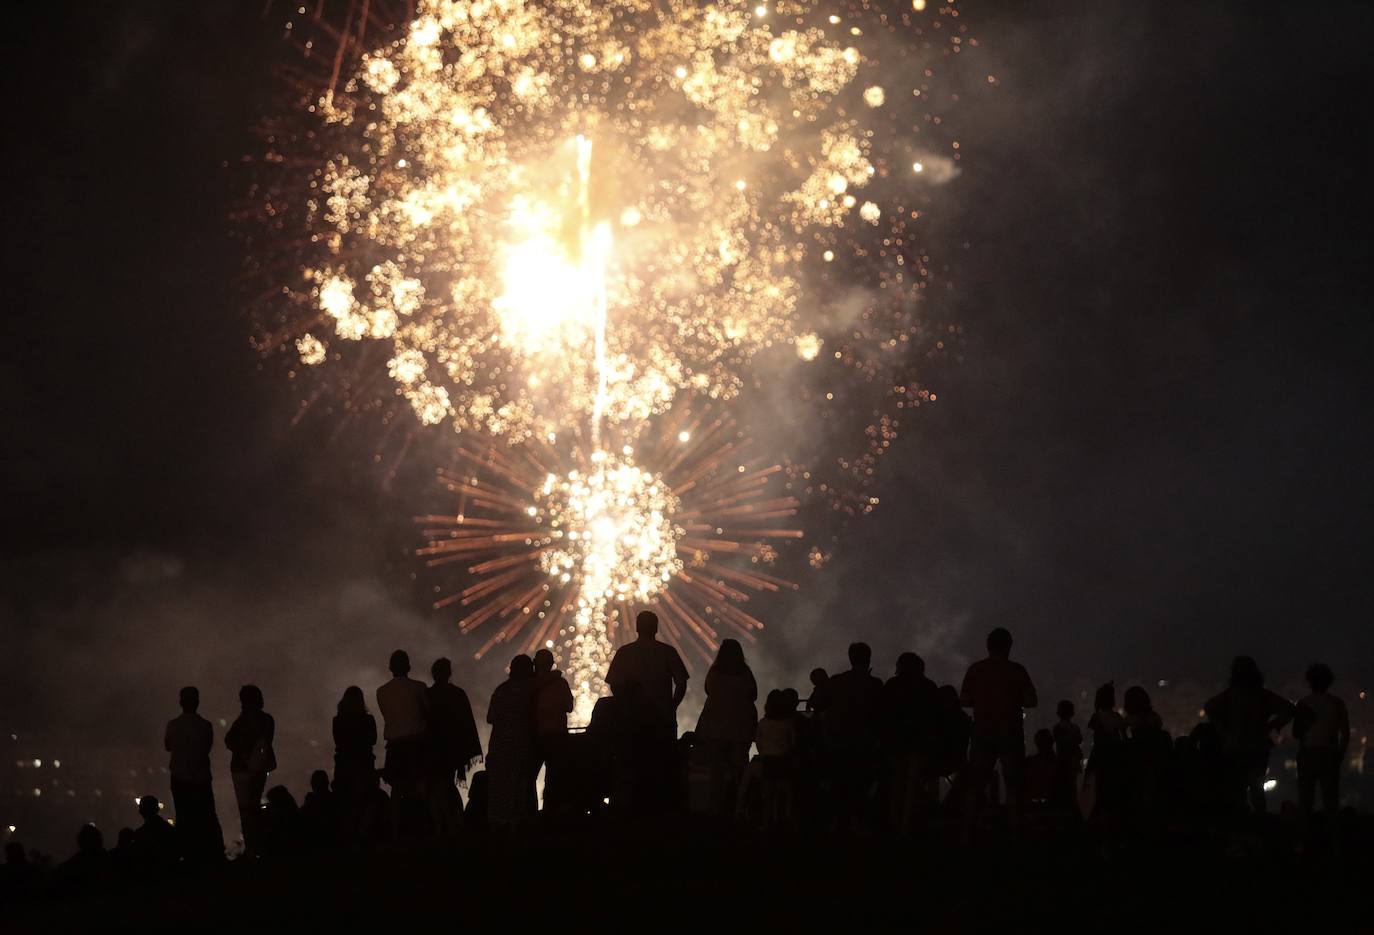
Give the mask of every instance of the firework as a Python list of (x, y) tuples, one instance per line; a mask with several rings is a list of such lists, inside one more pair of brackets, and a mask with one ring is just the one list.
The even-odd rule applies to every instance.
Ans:
[[(794, 343), (803, 360), (816, 360), (823, 331), (836, 331), (837, 358), (856, 369), (891, 371), (918, 330), (911, 306), (929, 275), (927, 259), (908, 232), (921, 193), (913, 152), (932, 165), (950, 158), (925, 154), (913, 139), (929, 127), (929, 68), (917, 72), (906, 45), (922, 34), (909, 5), (867, 4), (857, 11), (814, 2), (745, 3), (422, 0), (402, 27), (370, 46), (357, 37), (378, 14), (351, 4), (321, 87), (310, 97), (311, 131), (273, 139), (274, 156), (304, 181), (305, 195), (279, 194), (271, 216), (292, 212), (309, 235), (300, 276), (286, 291), (300, 314), (283, 325), (304, 366), (323, 365), (351, 343), (376, 344), (385, 355), (387, 375), (423, 425), (447, 423), (513, 441), (599, 431), (602, 420), (631, 435), (685, 391), (725, 400), (740, 392), (759, 350)], [(860, 324), (831, 314), (824, 265), (837, 257), (877, 267), (867, 285), (881, 287)], [(902, 63), (900, 88), (877, 83), (888, 54)], [(943, 55), (963, 41), (952, 27)], [(949, 6), (931, 30), (959, 15)]]
[(453, 513), (416, 517), (430, 543), (418, 551), (432, 568), (458, 564), (470, 583), (436, 602), (436, 608), (460, 607), (459, 627), (465, 632), (486, 628), (489, 636), (475, 653), (479, 658), (498, 644), (513, 644), (526, 653), (544, 645), (558, 649), (568, 669), (583, 720), (602, 689), (601, 676), (636, 607), (656, 604), (665, 638), (687, 653), (708, 661), (723, 632), (751, 641), (764, 625), (742, 608), (752, 591), (797, 587), (767, 570), (776, 559), (775, 541), (799, 539), (802, 531), (790, 527), (799, 502), (777, 490), (783, 471), (754, 453), (729, 416), (685, 406), (669, 415), (653, 433), (640, 434), (639, 446), (568, 453), (534, 442), (512, 448), (499, 444), (460, 448), (459, 465), (440, 472), (441, 483), (459, 499)]
[[(557, 647), (573, 679), (582, 718), (601, 689), (601, 672), (635, 605), (657, 604), (667, 640), (706, 658), (724, 632), (751, 639), (762, 623), (742, 609), (752, 591), (794, 587), (770, 573), (776, 541), (796, 538), (792, 492), (829, 498), (838, 511), (869, 513), (878, 501), (862, 491), (897, 434), (899, 410), (935, 400), (911, 369), (957, 340), (957, 329), (930, 329), (916, 312), (936, 267), (919, 231), (932, 188), (955, 177), (960, 154), (939, 113), (958, 97), (934, 88), (935, 67), (974, 44), (953, 2), (916, 19), (925, 4), (648, 0), (424, 0), (384, 14), (387, 0), (347, 0), (340, 23), (321, 2), (287, 27), (315, 68), (291, 75), (308, 117), (269, 121), (260, 212), (271, 230), (282, 310), (259, 344), (290, 351), (305, 371), (344, 374), (302, 402), (343, 389), (346, 410), (381, 409), (389, 431), (412, 420), (395, 418), (391, 401), (411, 410), (418, 425), (456, 428), (457, 465), (440, 476), (459, 501), (453, 514), (422, 517), (430, 566), (455, 566), (469, 577), (436, 606), (460, 608), (460, 628), (485, 633), (478, 657), (499, 644)], [(724, 404), (767, 384), (817, 407), (816, 423), (844, 421), (862, 448), (854, 455), (817, 441), (830, 463), (811, 470), (779, 451), (753, 454)], [(830, 558), (813, 548), (812, 568)]]

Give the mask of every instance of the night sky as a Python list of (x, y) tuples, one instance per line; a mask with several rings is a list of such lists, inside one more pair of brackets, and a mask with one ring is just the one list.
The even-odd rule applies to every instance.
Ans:
[[(1312, 659), (1330, 661), (1347, 698), (1374, 682), (1371, 574), (1369, 219), (1365, 207), (1370, 154), (1369, 4), (965, 3), (983, 69), (999, 82), (965, 98), (958, 113), (964, 170), (932, 209), (952, 284), (939, 309), (966, 329), (961, 357), (929, 375), (940, 401), (906, 420), (897, 448), (883, 460), (877, 514), (836, 529), (835, 558), (796, 595), (757, 607), (770, 627), (750, 655), (764, 686), (803, 685), (811, 665), (840, 669), (849, 640), (869, 639), (881, 675), (901, 648), (923, 651), (937, 680), (957, 682), (990, 627), (1008, 625), (1045, 699), (1111, 678), (1215, 689), (1235, 652), (1254, 654), (1276, 687), (1290, 686)], [(500, 662), (471, 663), (473, 646), (427, 609), (429, 581), (414, 576), (412, 513), (423, 457), (386, 485), (373, 433), (320, 416), (292, 425), (298, 397), (282, 365), (253, 351), (241, 243), (230, 215), (244, 203), (243, 155), (283, 50), (259, 3), (125, 3), (78, 15), (70, 5), (36, 4), (8, 14), (6, 135), (4, 467), (0, 712), (0, 801), (58, 850), (85, 817), (129, 823), (123, 791), (166, 793), (160, 734), (182, 684), (200, 684), (206, 716), (233, 718), (237, 685), (257, 681), (278, 719), (284, 780), (298, 788), (311, 768), (329, 765), (328, 719), (344, 686), (381, 684), (387, 652), (405, 645), (420, 667), (449, 654), (481, 717)], [(15, 764), (58, 756), (62, 772)]]

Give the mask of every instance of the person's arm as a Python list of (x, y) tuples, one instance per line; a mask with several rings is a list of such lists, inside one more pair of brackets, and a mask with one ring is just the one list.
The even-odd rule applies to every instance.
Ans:
[(242, 730), (240, 717), (235, 720), (226, 733), (225, 738), (225, 742), (226, 748), (232, 752), (236, 752), (237, 746)]
[(574, 699), (569, 682), (565, 678), (560, 680), (562, 691), (561, 706), (563, 713), (567, 714), (573, 712), (575, 705)]
[(272, 716), (264, 712), (265, 723), (260, 741), (267, 746), (272, 746), (274, 738), (275, 728), (275, 722)]
[(1038, 705), (1038, 697), (1036, 689), (1027, 671), (1023, 667), (1024, 682), (1021, 702), (1023, 708), (1036, 708)]
[(1314, 719), (1313, 713), (1309, 707), (1301, 702), (1296, 705), (1296, 713), (1292, 721), (1292, 736), (1301, 743), (1305, 737)]
[(1344, 760), (1350, 738), (1350, 725), (1348, 711), (1343, 701), (1335, 698), (1337, 705), (1337, 717), (1336, 746), (1338, 753), (1339, 759)]
[(613, 695), (618, 692), (618, 686), (620, 682), (620, 669), (623, 664), (618, 665), (621, 655), (620, 650), (616, 650), (608, 667), (605, 679), (606, 684), (610, 688)]
[(164, 750), (168, 752), (173, 752), (172, 733), (172, 726), (173, 722), (169, 721), (165, 729), (164, 736)]
[(756, 679), (751, 671), (748, 672), (749, 686), (749, 700), (752, 702), (756, 702), (758, 697), (758, 691)]
[(686, 667), (676, 649), (669, 647), (671, 653), (670, 664), (674, 686), (672, 705), (675, 710), (685, 698), (689, 676)]
[(966, 707), (973, 707), (976, 688), (975, 668), (971, 666), (967, 671), (961, 685), (959, 696), (961, 706)]
[(1295, 706), (1286, 699), (1272, 692), (1268, 692), (1268, 701), (1271, 714), (1268, 726), (1269, 731), (1280, 731), (1293, 719), (1296, 712)]
[(377, 729), (375, 716), (367, 715), (367, 738), (369, 747), (374, 747), (377, 741)]

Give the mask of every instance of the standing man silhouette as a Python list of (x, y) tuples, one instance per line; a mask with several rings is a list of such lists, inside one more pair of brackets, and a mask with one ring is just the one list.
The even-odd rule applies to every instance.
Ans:
[(688, 672), (676, 648), (656, 640), (659, 622), (654, 612), (641, 611), (636, 618), (637, 639), (617, 649), (607, 672), (606, 681), (617, 701), (631, 703), (625, 720), (632, 724), (629, 755), (633, 777), (628, 796), (630, 807), (640, 812), (664, 809), (672, 799), (672, 755), (677, 732), (676, 711), (686, 695)]
[(679, 654), (675, 648), (656, 639), (659, 623), (657, 615), (650, 611), (641, 611), (636, 618), (637, 639), (619, 648), (614, 656), (607, 672), (606, 681), (614, 694), (621, 695), (630, 684), (638, 685), (641, 702), (651, 711), (660, 730), (670, 739), (676, 738), (676, 710), (685, 697), (689, 675)]
[(167, 723), (164, 738), (164, 748), (171, 754), (169, 766), (171, 788), (181, 853), (188, 862), (212, 862), (224, 858), (224, 844), (213, 795), (210, 755), (213, 745), (213, 727), (208, 720), (197, 714), (200, 698), (197, 687), (190, 686), (180, 689), (179, 702), (183, 713)]
[(1038, 703), (1036, 690), (1026, 669), (1009, 658), (1013, 642), (1011, 632), (999, 626), (990, 632), (986, 640), (988, 657), (972, 664), (966, 673), (960, 693), (962, 705), (973, 709), (973, 724), (969, 758), (970, 784), (964, 824), (964, 841), (970, 840), (979, 801), (996, 765), (1000, 763), (1006, 790), (1009, 823), (1013, 829), (1019, 828), (1026, 759), (1023, 721), (1025, 708), (1035, 708)]

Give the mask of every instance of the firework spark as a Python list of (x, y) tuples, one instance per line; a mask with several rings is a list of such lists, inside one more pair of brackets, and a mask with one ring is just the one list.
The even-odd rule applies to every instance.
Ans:
[(651, 439), (641, 434), (640, 447), (567, 454), (545, 445), (460, 447), (460, 465), (440, 473), (441, 483), (459, 498), (455, 512), (417, 517), (430, 543), (418, 551), (432, 568), (458, 563), (471, 579), (467, 586), (436, 601), (436, 608), (461, 606), (459, 626), (465, 633), (488, 625), (491, 632), (476, 654), (479, 658), (499, 643), (513, 643), (526, 652), (547, 644), (560, 649), (578, 699), (578, 716), (585, 719), (602, 688), (601, 676), (635, 606), (657, 604), (667, 640), (709, 661), (723, 631), (751, 641), (764, 624), (741, 608), (752, 591), (797, 587), (765, 570), (777, 559), (773, 541), (800, 539), (802, 532), (790, 527), (799, 502), (776, 491), (782, 469), (751, 453), (737, 426), (727, 416), (683, 408), (667, 417)]

